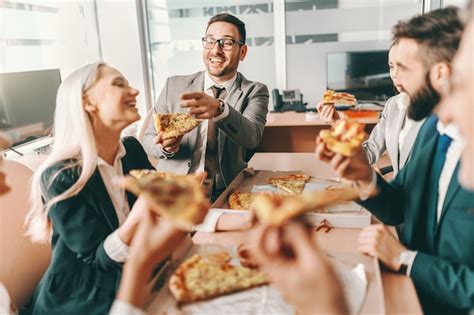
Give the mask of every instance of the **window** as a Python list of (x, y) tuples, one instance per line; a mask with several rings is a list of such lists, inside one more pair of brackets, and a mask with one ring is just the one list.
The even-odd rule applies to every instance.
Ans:
[(300, 89), (304, 96), (304, 100), (309, 103), (308, 107), (314, 107), (321, 98), (326, 88), (326, 73), (327, 55), (331, 53), (357, 51), (382, 51), (388, 49), (392, 26), (400, 20), (409, 18), (422, 12), (422, 1), (404, 0), (388, 0), (384, 1), (374, 0), (361, 1), (345, 0), (325, 0), (297, 1), (287, 0), (285, 5), (286, 19), (286, 34), (287, 86), (291, 89)]
[(273, 8), (272, 1), (227, 1), (225, 6), (211, 0), (203, 1), (147, 0), (147, 7), (149, 38), (151, 53), (154, 93), (156, 98), (161, 91), (167, 78), (173, 75), (191, 74), (195, 72), (205, 70), (202, 58), (202, 49), (201, 39), (204, 35), (208, 20), (214, 15), (220, 13), (229, 13), (236, 16), (246, 24), (248, 53), (244, 61), (239, 64), (239, 70), (247, 79), (264, 83), (270, 87), (275, 85), (275, 62), (273, 40)]
[(80, 66), (100, 59), (100, 51), (93, 1), (1, 1), (0, 6), (0, 73), (60, 68), (62, 78)]

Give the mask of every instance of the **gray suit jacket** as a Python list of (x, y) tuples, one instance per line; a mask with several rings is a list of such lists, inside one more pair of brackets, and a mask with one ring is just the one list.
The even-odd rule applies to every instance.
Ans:
[(368, 139), (363, 145), (368, 157), (370, 163), (375, 164), (386, 149), (392, 164), (395, 176), (398, 172), (406, 163), (411, 155), (411, 151), (419, 130), (424, 120), (419, 122), (415, 122), (405, 137), (404, 143), (402, 148), (399, 152), (399, 136), (403, 126), (406, 116), (406, 110), (400, 110), (397, 102), (402, 95), (396, 95), (388, 100), (383, 111), (379, 122), (372, 131)]
[[(255, 149), (261, 143), (268, 110), (269, 95), (267, 87), (263, 84), (247, 80), (242, 74), (238, 73), (234, 84), (226, 99), (226, 103), (229, 108), (229, 115), (216, 123), (218, 130), (218, 156), (220, 169), (225, 185), (228, 185), (241, 169), (245, 168), (247, 164), (244, 160), (245, 149)], [(157, 169), (182, 174), (187, 174), (191, 167), (192, 159), (199, 133), (200, 126), (183, 137), (179, 151), (173, 155), (164, 155), (159, 146), (153, 143), (156, 133), (152, 120), (148, 126), (143, 139), (143, 145), (148, 154), (160, 160), (157, 165)], [(164, 87), (155, 106), (156, 113), (187, 112), (187, 110), (180, 107), (179, 95), (186, 92), (195, 91), (204, 91), (204, 78), (205, 72), (200, 72), (190, 75), (169, 77)]]

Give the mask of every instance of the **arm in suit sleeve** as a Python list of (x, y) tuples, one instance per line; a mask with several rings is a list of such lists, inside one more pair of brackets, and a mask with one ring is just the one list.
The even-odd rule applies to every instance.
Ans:
[(366, 152), (368, 159), (370, 164), (373, 164), (377, 162), (386, 149), (385, 132), (387, 120), (388, 111), (389, 107), (387, 103), (382, 113), (380, 120), (374, 128), (371, 133), (367, 141), (363, 142), (363, 147)]
[[(167, 158), (172, 156), (172, 154), (169, 155), (164, 153), (159, 145), (154, 143), (154, 139), (156, 138), (157, 134), (154, 123), (154, 119), (150, 119), (148, 126), (146, 126), (146, 130), (143, 137), (143, 146), (147, 154), (155, 158)], [(157, 102), (154, 107), (154, 113), (168, 113), (169, 111), (167, 104), (168, 89), (169, 83), (169, 78), (168, 78), (163, 89), (160, 94)]]
[(376, 173), (378, 194), (375, 196), (364, 201), (361, 201), (360, 204), (376, 216), (379, 220), (388, 225), (397, 225), (403, 223), (404, 217), (403, 213), (404, 197), (404, 185), (406, 169), (405, 167), (396, 177), (392, 182), (388, 182), (380, 175)]
[(242, 114), (227, 104), (229, 111), (229, 115), (215, 124), (233, 141), (246, 149), (252, 149), (257, 147), (261, 142), (266, 121), (266, 117), (268, 110), (269, 95), (267, 87), (260, 83), (255, 83), (255, 87), (249, 94), (247, 97), (247, 105)]
[(413, 280), (415, 285), (420, 288), (430, 296), (443, 302), (453, 307), (467, 309), (474, 308), (474, 269), (462, 264), (454, 264), (441, 258), (418, 252), (413, 264), (410, 275)]
[[(97, 269), (103, 271), (107, 271), (113, 268), (120, 268), (121, 264), (111, 259), (106, 253), (104, 247), (104, 242), (106, 238), (112, 231), (108, 231), (105, 227), (106, 223), (102, 215), (99, 214), (92, 203), (93, 201), (85, 195), (83, 191), (76, 195), (53, 205), (50, 209), (48, 214), (55, 231), (70, 250), (75, 253), (77, 258), (82, 260)], [(49, 196), (56, 196), (67, 190), (73, 183), (72, 178), (66, 175), (70, 171), (62, 171), (48, 189)]]
[(126, 149), (127, 153), (133, 156), (132, 161), (134, 165), (133, 168), (142, 169), (146, 169), (155, 170), (155, 168), (150, 162), (147, 154), (143, 147), (140, 143), (135, 137), (130, 136), (124, 138), (122, 140)]

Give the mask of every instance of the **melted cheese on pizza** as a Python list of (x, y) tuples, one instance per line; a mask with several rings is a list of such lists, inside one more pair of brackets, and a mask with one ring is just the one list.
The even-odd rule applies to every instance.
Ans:
[(344, 104), (349, 105), (354, 105), (358, 102), (357, 101), (354, 95), (348, 93), (340, 92), (336, 92), (332, 90), (328, 90), (324, 93), (323, 97), (323, 101), (326, 103)]
[(268, 178), (267, 182), (275, 186), (280, 189), (289, 194), (299, 194), (303, 192), (306, 182), (309, 182), (310, 176), (302, 174), (291, 174), (287, 175)]
[(228, 263), (219, 264), (204, 258), (198, 255), (194, 255), (181, 265), (170, 279), (169, 286), (171, 291), (177, 300), (181, 302), (191, 302), (210, 298), (246, 289), (267, 283), (267, 279), (266, 275), (258, 271), (243, 267), (234, 266)]
[(234, 192), (229, 198), (229, 205), (231, 209), (238, 210), (246, 210), (250, 209), (256, 195), (255, 193), (245, 192)]
[(351, 156), (356, 149), (362, 144), (365, 139), (364, 125), (353, 121), (345, 120), (337, 120), (333, 125), (331, 129), (325, 129), (320, 131), (319, 136), (330, 150), (336, 153), (339, 153), (345, 156)]

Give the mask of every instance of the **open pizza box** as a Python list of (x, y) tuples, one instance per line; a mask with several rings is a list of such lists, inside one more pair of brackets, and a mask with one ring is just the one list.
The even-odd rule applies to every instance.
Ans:
[[(325, 179), (318, 176), (317, 172), (311, 171), (305, 171), (301, 172), (295, 171), (281, 171), (255, 170), (251, 168), (246, 168), (239, 173), (227, 188), (212, 205), (213, 208), (228, 209), (223, 214), (235, 212), (237, 214), (245, 215), (246, 210), (235, 210), (229, 209), (228, 199), (231, 194), (235, 192), (250, 192), (277, 191), (264, 181), (272, 176), (278, 176), (303, 173), (311, 176), (310, 182), (306, 183), (304, 192), (323, 190), (330, 186), (337, 187), (343, 184), (331, 179)], [(322, 220), (326, 220), (332, 227), (339, 228), (363, 228), (369, 226), (371, 222), (371, 214), (357, 203), (351, 202), (344, 203), (328, 207), (326, 213), (317, 213), (315, 212), (306, 214), (307, 221), (316, 226), (320, 225)]]
[[(232, 264), (239, 265), (239, 261), (236, 257), (236, 243), (222, 242), (218, 244), (193, 244), (192, 239), (186, 238), (155, 278), (152, 283), (154, 291), (150, 298), (146, 311), (149, 314), (167, 315), (184, 314), (194, 315), (199, 314), (268, 314), (291, 315), (296, 313), (294, 307), (286, 303), (276, 289), (270, 285), (266, 285), (251, 289), (226, 295), (205, 301), (179, 305), (168, 289), (168, 281), (173, 271), (183, 262), (194, 254), (206, 251), (209, 246), (227, 250), (232, 255)], [(359, 254), (340, 252), (327, 252), (326, 254), (336, 270), (343, 285), (346, 299), (352, 314), (385, 314), (384, 296), (378, 261), (373, 258)]]

